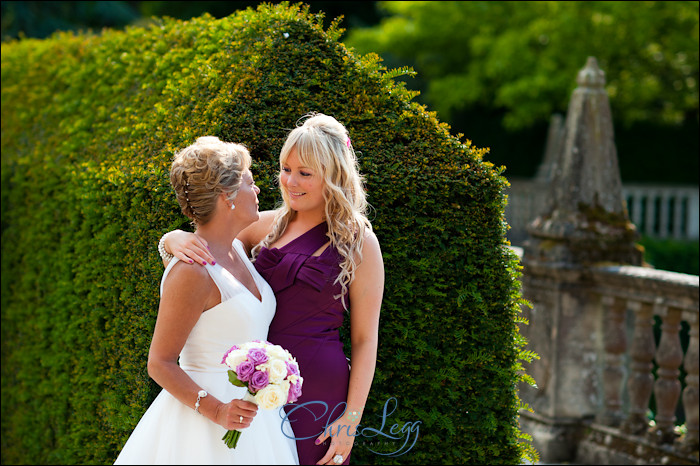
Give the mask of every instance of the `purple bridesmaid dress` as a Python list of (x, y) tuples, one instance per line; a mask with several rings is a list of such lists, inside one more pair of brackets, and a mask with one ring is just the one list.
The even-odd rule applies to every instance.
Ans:
[[(255, 267), (271, 286), (277, 299), (277, 310), (269, 329), (268, 340), (288, 350), (297, 359), (303, 380), (302, 394), (298, 401), (285, 409), (295, 434), (300, 464), (316, 464), (328, 451), (330, 438), (320, 445), (315, 445), (316, 438), (322, 434), (325, 428), (344, 413), (349, 380), (349, 366), (340, 340), (339, 329), (343, 323), (345, 312), (341, 299), (333, 297), (341, 294), (341, 285), (334, 282), (340, 271), (341, 256), (331, 244), (317, 258), (311, 255), (329, 241), (327, 235), (328, 225), (324, 222), (306, 232), (281, 248), (261, 249), (255, 263)], [(349, 457), (342, 463), (349, 464)]]

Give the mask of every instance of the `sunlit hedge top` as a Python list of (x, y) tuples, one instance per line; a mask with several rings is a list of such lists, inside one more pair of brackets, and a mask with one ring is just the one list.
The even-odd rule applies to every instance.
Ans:
[(287, 133), (306, 112), (317, 111), (332, 115), (347, 126), (366, 180), (372, 221), (382, 247), (387, 273), (376, 374), (363, 421), (369, 427), (380, 428), (383, 403), (395, 396), (399, 404), (386, 425), (420, 421), (420, 438), (405, 456), (379, 456), (369, 449), (386, 453), (399, 449), (401, 442), (374, 446), (358, 437), (353, 452), (356, 461), (378, 463), (517, 463), (519, 459), (516, 386), (521, 344), (515, 323), (520, 301), (515, 258), (504, 249), (504, 177), (481, 157), (485, 151), (455, 137), (392, 78), (402, 72), (387, 73), (375, 55), (357, 57), (337, 40), (342, 32), (335, 26), (323, 31), (321, 18), (298, 6), (264, 5), (218, 21), (207, 15), (190, 21), (160, 20), (149, 26), (92, 35), (58, 34), (46, 40), (25, 40), (2, 45), (2, 462), (110, 463), (159, 389), (146, 374), (146, 359), (158, 307), (158, 285), (163, 271), (155, 247), (162, 232), (187, 225), (168, 183), (168, 169), (174, 152), (206, 134), (248, 146), (263, 208), (272, 208), (280, 199), (275, 181), (279, 152)]

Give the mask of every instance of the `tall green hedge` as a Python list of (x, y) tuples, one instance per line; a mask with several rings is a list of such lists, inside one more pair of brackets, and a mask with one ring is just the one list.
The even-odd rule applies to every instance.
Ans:
[(246, 144), (252, 153), (262, 208), (272, 208), (279, 198), (276, 182), (277, 158), (286, 135), (300, 117), (313, 110), (333, 115), (347, 126), (367, 180), (373, 222), (383, 250), (387, 276), (381, 319), (378, 365), (362, 426), (380, 429), (386, 400), (394, 396), (398, 408), (389, 414), (382, 432), (389, 433), (393, 423), (412, 431), (408, 441), (365, 436), (357, 438), (353, 461), (373, 464), (458, 463), (514, 464), (532, 450), (518, 428), (516, 385), (521, 378), (521, 360), (529, 358), (517, 329), (520, 306), (517, 259), (506, 250), (503, 189), (507, 182), (469, 141), (450, 135), (448, 126), (412, 100), (413, 95), (392, 79), (406, 70), (387, 72), (376, 55), (357, 56), (340, 43), (337, 23), (324, 31), (321, 19), (302, 5), (263, 5), (218, 21), (207, 15), (185, 22), (162, 18), (151, 25), (90, 34), (58, 34), (46, 39), (2, 43), (2, 463), (111, 464), (130, 433), (160, 388), (146, 374), (147, 353), (157, 313), (159, 281), (163, 270), (156, 249), (158, 238), (169, 229), (188, 226), (169, 187), (168, 170), (174, 151), (204, 134)]

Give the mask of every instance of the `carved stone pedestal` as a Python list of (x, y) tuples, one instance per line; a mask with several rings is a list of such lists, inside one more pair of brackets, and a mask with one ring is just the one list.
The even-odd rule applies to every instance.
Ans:
[(533, 443), (544, 463), (573, 461), (582, 432), (591, 423), (605, 403), (602, 364), (597, 360), (605, 351), (602, 307), (589, 299), (592, 289), (591, 268), (604, 263), (642, 265), (642, 251), (634, 245), (638, 234), (629, 219), (623, 200), (610, 110), (603, 73), (592, 56), (579, 74), (569, 107), (560, 150), (552, 163), (550, 179), (551, 191), (546, 210), (528, 226), (529, 239), (524, 243), (522, 288), (524, 298), (534, 306), (523, 313), (530, 323), (520, 329), (529, 341), (529, 348), (541, 357), (525, 369), (536, 380), (537, 388), (521, 387), (520, 396), (535, 412), (522, 414), (520, 426), (534, 437)]

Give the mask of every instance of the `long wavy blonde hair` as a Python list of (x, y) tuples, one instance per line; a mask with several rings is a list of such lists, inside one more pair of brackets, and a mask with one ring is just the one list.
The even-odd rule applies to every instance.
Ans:
[[(355, 271), (362, 259), (362, 249), (366, 232), (373, 229), (366, 215), (368, 207), (364, 186), (364, 180), (360, 173), (356, 157), (345, 126), (332, 117), (324, 114), (312, 113), (302, 118), (299, 125), (290, 132), (280, 154), (280, 172), (291, 152), (295, 149), (301, 163), (321, 176), (324, 182), (325, 218), (331, 243), (341, 255), (340, 272), (336, 282), (341, 284), (343, 303), (346, 308), (345, 297), (354, 278)], [(270, 233), (251, 251), (254, 258), (262, 248), (274, 243), (284, 232), (295, 213), (289, 206), (288, 194), (281, 188), (284, 203), (278, 208)]]

